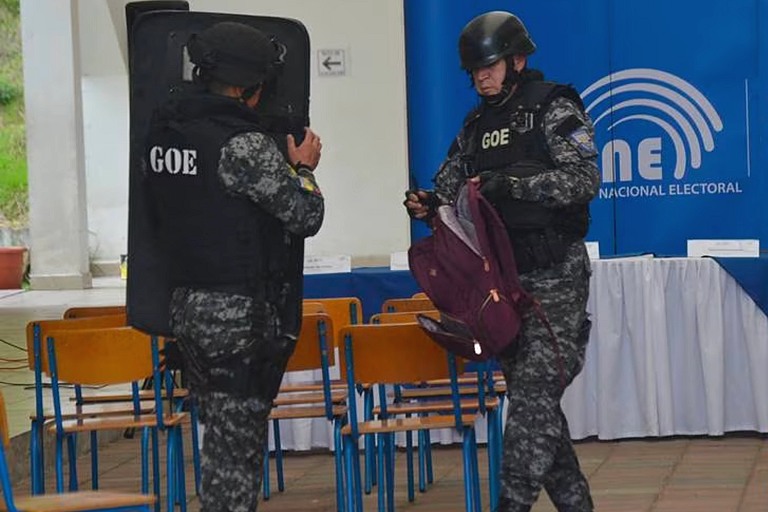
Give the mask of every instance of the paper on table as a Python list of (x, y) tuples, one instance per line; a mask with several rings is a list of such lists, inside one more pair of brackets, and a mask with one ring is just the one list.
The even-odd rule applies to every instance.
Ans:
[(696, 239), (691, 239), (687, 241), (687, 253), (688, 257), (700, 257), (704, 256), (725, 257), (759, 257), (759, 240), (753, 239), (722, 239), (718, 240)]

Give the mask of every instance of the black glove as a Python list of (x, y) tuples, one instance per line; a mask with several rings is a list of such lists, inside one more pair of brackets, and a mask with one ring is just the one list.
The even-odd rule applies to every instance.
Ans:
[(505, 199), (509, 199), (512, 192), (512, 177), (490, 171), (483, 171), (479, 176), (481, 185), (479, 190), (482, 196), (490, 202), (494, 204), (499, 202)]
[[(434, 192), (423, 190), (407, 190), (405, 193), (406, 198), (403, 202), (403, 204), (406, 208), (408, 213), (411, 218), (415, 218), (413, 210), (409, 209), (406, 204), (409, 200), (409, 195), (413, 194), (418, 197), (420, 203), (427, 207), (427, 215), (419, 220), (429, 221), (436, 215), (437, 209), (441, 204), (440, 200)], [(427, 197), (419, 197), (418, 192), (426, 193)]]

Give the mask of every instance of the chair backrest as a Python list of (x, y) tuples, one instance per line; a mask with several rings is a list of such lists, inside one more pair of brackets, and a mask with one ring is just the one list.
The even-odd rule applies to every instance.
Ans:
[[(446, 351), (432, 340), (417, 323), (396, 323), (394, 324), (369, 324), (343, 327), (340, 331), (341, 340), (344, 340), (342, 363), (342, 371), (348, 372), (347, 362), (351, 354), (355, 382), (396, 384), (450, 378), (450, 369)], [(457, 371), (463, 372), (463, 361), (456, 361)]]
[(305, 314), (302, 319), (302, 325), (295, 349), (287, 364), (286, 371), (297, 371), (321, 369), (335, 364), (334, 351), (328, 350), (330, 335), (333, 330), (333, 320), (327, 313)]
[(29, 322), (26, 327), (26, 335), (28, 358), (28, 365), (31, 370), (37, 371), (36, 362), (39, 362), (39, 371), (48, 374), (49, 370), (47, 347), (45, 340), (51, 331), (121, 327), (126, 325), (126, 314), (121, 314), (89, 317), (85, 318), (67, 319), (37, 320)]
[[(114, 327), (108, 328), (56, 330), (50, 331), (46, 339), (48, 351), (52, 391), (56, 425), (59, 432), (63, 431), (62, 400), (59, 382), (64, 381), (75, 386), (90, 385), (131, 384), (134, 414), (139, 414), (140, 407), (139, 388), (139, 381), (151, 376), (154, 390), (154, 411), (158, 427), (164, 428), (164, 399), (169, 399), (169, 404), (173, 403), (173, 387), (170, 381), (170, 372), (161, 373), (159, 350), (163, 341), (131, 327)], [(160, 391), (164, 377), (166, 393)], [(172, 412), (169, 406), (168, 413)]]
[(340, 335), (343, 340), (343, 350), (340, 350), (341, 368), (347, 382), (349, 417), (353, 438), (358, 436), (356, 396), (357, 385), (361, 383), (378, 384), (379, 392), (379, 404), (382, 410), (382, 414), (386, 414), (387, 395), (384, 384), (399, 384), (421, 382), (438, 379), (451, 379), (451, 395), (456, 428), (460, 428), (461, 420), (457, 375), (463, 372), (463, 360), (458, 360), (433, 341), (417, 323), (396, 323), (394, 324), (369, 324), (343, 327), (340, 331)]
[(66, 310), (63, 315), (63, 319), (68, 319), (85, 318), (99, 316), (110, 316), (122, 314), (126, 314), (126, 305), (114, 305), (112, 306), (83, 306), (71, 307)]
[(382, 312), (386, 313), (399, 312), (419, 311), (432, 310), (436, 309), (432, 301), (427, 298), (394, 298), (385, 300), (382, 306)]
[(321, 303), (312, 301), (308, 301), (304, 300), (302, 306), (302, 311), (303, 315), (322, 313), (326, 313), (326, 307)]
[(2, 442), (2, 446), (7, 449), (10, 445), (10, 440), (6, 407), (2, 391), (0, 391), (0, 434)]
[(427, 299), (428, 297), (425, 292), (415, 292), (411, 297), (411, 298), (416, 299)]
[(152, 376), (154, 367), (151, 343), (151, 336), (131, 327), (69, 330), (53, 330), (48, 333), (47, 342), (55, 346), (48, 348), (49, 355), (54, 354), (58, 379), (72, 384), (89, 385), (105, 385), (134, 382)]
[(337, 298), (327, 298), (309, 299), (306, 301), (318, 303), (323, 305), (326, 313), (330, 316), (333, 322), (333, 331), (332, 329), (334, 347), (341, 342), (338, 333), (340, 328), (347, 325), (355, 325), (363, 322), (362, 304), (359, 298), (355, 297), (339, 297)]
[(379, 313), (372, 315), (370, 323), (375, 324), (407, 323), (412, 323), (417, 321), (417, 315), (424, 315), (435, 319), (439, 319), (439, 312), (435, 310), (428, 310), (424, 311), (410, 311), (387, 313)]

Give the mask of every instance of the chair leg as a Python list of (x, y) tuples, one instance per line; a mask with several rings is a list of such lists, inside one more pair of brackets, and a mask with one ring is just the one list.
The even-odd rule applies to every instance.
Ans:
[(44, 493), (43, 474), (43, 450), (42, 427), (41, 421), (36, 418), (31, 420), (30, 437), (30, 473), (31, 491), (32, 495), (39, 495)]
[[(154, 428), (150, 430), (151, 436), (151, 443), (153, 471), (153, 488), (156, 496), (160, 496), (161, 492), (160, 489), (161, 483), (159, 453), (159, 434), (158, 429)], [(155, 505), (156, 512), (160, 512), (160, 500), (158, 499)], [(149, 430), (146, 426), (144, 430)]]
[(91, 470), (92, 490), (98, 490), (99, 486), (98, 456), (98, 436), (96, 431), (91, 431), (90, 434), (91, 462)]
[(69, 470), (69, 490), (74, 491), (78, 490), (77, 461), (77, 434), (71, 434), (67, 439)]
[(186, 512), (187, 508), (186, 484), (184, 460), (184, 449), (183, 436), (180, 427), (174, 427), (178, 431), (176, 435), (178, 446), (177, 445), (176, 461), (177, 471), (176, 469), (177, 485), (177, 501), (179, 504), (181, 512)]
[[(148, 494), (149, 490), (149, 486), (148, 482), (149, 478), (148, 455), (149, 433), (147, 428), (142, 428), (141, 433), (141, 477), (140, 488), (142, 494)], [(152, 435), (154, 442), (155, 434), (153, 430)], [(153, 463), (154, 461), (154, 453), (153, 455)]]
[(167, 444), (166, 448), (167, 452), (166, 459), (166, 484), (167, 488), (166, 495), (166, 508), (167, 512), (173, 512), (175, 507), (176, 493), (176, 489), (175, 466), (176, 449), (177, 445), (176, 436), (177, 434), (176, 429), (172, 428), (167, 430)]
[(356, 477), (354, 472), (359, 471), (359, 461), (356, 466), (354, 462), (355, 457), (359, 457), (357, 451), (356, 442), (351, 435), (342, 437), (345, 475), (346, 505), (347, 512), (361, 511), (362, 507), (357, 508), (355, 504), (361, 502), (362, 491), (359, 486), (360, 484), (360, 477), (359, 472)]
[(486, 418), (487, 422), (487, 430), (488, 444), (487, 442), (488, 458), (489, 498), (491, 506), (491, 510), (495, 510), (498, 505), (499, 489), (499, 475), (498, 471), (500, 452), (500, 438), (498, 434), (497, 425), (498, 422), (496, 418), (498, 411), (494, 410), (489, 412)]
[(384, 438), (385, 434), (377, 434), (377, 460), (378, 466), (377, 473), (379, 477), (379, 481), (377, 487), (377, 492), (378, 512), (384, 512), (385, 506), (385, 495), (387, 488), (387, 475), (385, 465), (386, 460), (385, 451), (386, 448)]
[(464, 435), (462, 437), (462, 458), (464, 475), (465, 505), (466, 512), (474, 512), (473, 507), (472, 471), (470, 443), (470, 439), (465, 429)]
[(273, 422), (273, 429), (275, 448), (275, 463), (278, 487), (278, 491), (283, 492), (285, 488), (283, 469), (283, 457), (280, 433), (280, 425), (279, 420), (275, 419)]
[(198, 410), (196, 401), (193, 397), (190, 402), (189, 413), (190, 411), (192, 446), (193, 464), (195, 483), (195, 491), (196, 495), (200, 496), (201, 478), (200, 454), (198, 420)]
[(418, 432), (418, 458), (419, 480), (419, 491), (423, 494), (426, 490), (426, 464), (425, 431), (422, 430)]
[(341, 428), (342, 424), (341, 420), (337, 419), (334, 422), (334, 454), (336, 478), (336, 496), (337, 512), (345, 512), (344, 501), (344, 496), (343, 489), (344, 485), (343, 464), (342, 453), (343, 451), (341, 435)]
[[(413, 433), (409, 430), (406, 434), (406, 460), (407, 482), (407, 494), (409, 502), (413, 502), (415, 498), (414, 494), (414, 481), (413, 458)], [(410, 418), (410, 415), (405, 416)]]
[(474, 501), (474, 510), (478, 512), (482, 511), (480, 486), (479, 479), (479, 468), (476, 437), (475, 429), (470, 429), (468, 434), (470, 438), (471, 461), (472, 469), (472, 486)]
[[(364, 438), (365, 479), (365, 493), (370, 494), (372, 490), (372, 486), (377, 484), (376, 464), (376, 436), (368, 433)], [(372, 420), (373, 400), (373, 393), (369, 390), (364, 392), (364, 417), (365, 421)]]
[(431, 485), (434, 481), (434, 477), (432, 457), (431, 444), (431, 434), (429, 430), (424, 431), (425, 435), (425, 449), (426, 461), (427, 483)]
[(63, 445), (64, 441), (64, 436), (69, 437), (65, 434), (58, 434), (57, 432), (55, 455), (56, 475), (56, 493), (64, 493), (63, 460), (63, 453), (64, 449)]
[(395, 433), (390, 433), (385, 435), (386, 462), (385, 473), (386, 471), (387, 503), (387, 512), (394, 512), (394, 445)]

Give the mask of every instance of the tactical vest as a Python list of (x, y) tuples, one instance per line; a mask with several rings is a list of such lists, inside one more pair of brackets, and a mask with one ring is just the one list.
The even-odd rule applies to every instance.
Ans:
[[(494, 107), (485, 104), (468, 116), (464, 126), (470, 135), (469, 152), (473, 161), (473, 168), (476, 173), (490, 171), (520, 178), (529, 177), (556, 167), (549, 153), (543, 126), (543, 117), (552, 101), (562, 96), (573, 101), (583, 110), (583, 104), (577, 92), (571, 87), (545, 81), (533, 80), (521, 83), (519, 90), (502, 106)], [(519, 272), (523, 273), (538, 268), (545, 268), (562, 261), (568, 245), (586, 235), (589, 225), (589, 211), (587, 205), (576, 205), (559, 209), (548, 208), (538, 203), (510, 198), (494, 205), (504, 221), (513, 244)]]
[(217, 175), (221, 149), (228, 140), (239, 133), (263, 131), (253, 113), (238, 102), (227, 98), (204, 94), (185, 99), (153, 120), (146, 148), (146, 182), (155, 212), (158, 240), (169, 256), (170, 285), (234, 292), (249, 295), (258, 300), (268, 300), (279, 307), (290, 306), (283, 323), (289, 332), (295, 323), (302, 286), (303, 241), (285, 232), (280, 221), (265, 212), (246, 197), (228, 194)]

